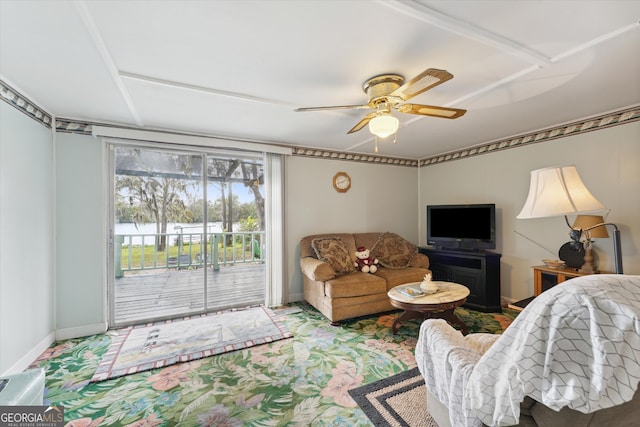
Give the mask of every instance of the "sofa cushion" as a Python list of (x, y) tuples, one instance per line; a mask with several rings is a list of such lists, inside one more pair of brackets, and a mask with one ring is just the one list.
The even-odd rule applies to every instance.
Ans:
[(423, 268), (428, 269), (430, 266), (430, 262), (429, 257), (421, 253), (417, 253), (413, 255), (409, 265), (412, 267)]
[(428, 269), (409, 267), (402, 269), (393, 269), (382, 267), (376, 271), (375, 275), (385, 279), (387, 286), (387, 290), (399, 285), (401, 285), (409, 283), (420, 282), (429, 271)]
[(338, 276), (355, 271), (353, 261), (349, 253), (347, 246), (341, 238), (337, 237), (321, 237), (313, 239), (312, 246), (316, 253), (318, 259), (330, 265)]
[(325, 295), (330, 298), (337, 298), (356, 297), (375, 294), (386, 294), (387, 290), (386, 280), (375, 275), (356, 271), (352, 273), (340, 276), (325, 282)]
[(382, 266), (389, 268), (396, 269), (404, 268), (408, 267), (413, 257), (418, 251), (417, 246), (398, 235), (394, 233), (387, 232), (380, 235), (371, 249), (371, 255), (377, 258)]
[(364, 233), (354, 233), (353, 236), (356, 247), (364, 246), (366, 248), (371, 250), (382, 233), (380, 232), (366, 232)]
[[(346, 245), (348, 250), (350, 254), (354, 254), (357, 248), (356, 244), (354, 240), (354, 235), (349, 233), (325, 233), (319, 234), (310, 235), (303, 237), (300, 241), (300, 258), (308, 257), (312, 257), (317, 258), (316, 252), (312, 246), (312, 241), (317, 238), (332, 237), (336, 237), (341, 238)], [(351, 258), (355, 261), (355, 255)]]

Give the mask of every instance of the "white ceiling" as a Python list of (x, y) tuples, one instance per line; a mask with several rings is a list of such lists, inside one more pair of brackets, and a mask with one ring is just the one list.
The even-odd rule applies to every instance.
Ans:
[(368, 101), (361, 84), (374, 75), (393, 72), (410, 79), (427, 68), (447, 69), (455, 78), (416, 97), (411, 102), (467, 109), (466, 116), (453, 120), (401, 114), (397, 145), (385, 141), (380, 144), (380, 155), (419, 159), (640, 104), (640, 0), (566, 1), (500, 0), (469, 1), (315, 0), (106, 1), (0, 0), (0, 78), (56, 117), (155, 129), (165, 129), (331, 150), (373, 153), (373, 139), (366, 128), (351, 135), (346, 134), (368, 111), (293, 112), (296, 107), (362, 104)]

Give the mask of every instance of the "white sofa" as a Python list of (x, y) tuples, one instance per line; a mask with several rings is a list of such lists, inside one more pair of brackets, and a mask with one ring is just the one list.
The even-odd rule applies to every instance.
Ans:
[(502, 335), (470, 334), (465, 337), (442, 320), (428, 320), (423, 323), (416, 349), (416, 361), (425, 381), (428, 392), (427, 404), (430, 412), (440, 427), (455, 426), (503, 426), (510, 425), (550, 427), (563, 426), (582, 427), (627, 426), (638, 425), (640, 418), (640, 393), (637, 386), (640, 381), (640, 276), (622, 275), (592, 275), (569, 280), (545, 292), (530, 303)]

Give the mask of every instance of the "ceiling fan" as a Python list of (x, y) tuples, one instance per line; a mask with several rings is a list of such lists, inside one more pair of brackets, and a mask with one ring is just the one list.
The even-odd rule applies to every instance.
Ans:
[(398, 119), (391, 114), (393, 109), (403, 113), (452, 119), (457, 118), (465, 114), (467, 110), (427, 105), (407, 103), (406, 101), (453, 78), (452, 74), (445, 70), (429, 68), (406, 83), (404, 77), (397, 74), (385, 74), (369, 78), (363, 85), (363, 89), (370, 99), (366, 105), (354, 105), (298, 108), (294, 111), (316, 111), (346, 109), (371, 109), (375, 111), (369, 113), (347, 133), (351, 134), (360, 130), (368, 124), (371, 133), (381, 138), (385, 138), (397, 131), (399, 123)]

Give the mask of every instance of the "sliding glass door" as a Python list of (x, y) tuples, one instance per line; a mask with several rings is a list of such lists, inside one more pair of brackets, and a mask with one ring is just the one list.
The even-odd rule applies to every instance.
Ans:
[(208, 150), (160, 149), (147, 146), (110, 144), (113, 198), (112, 197), (110, 240), (112, 244), (110, 265), (113, 272), (109, 285), (110, 323), (112, 327), (178, 317), (235, 307), (264, 303), (265, 291), (264, 175), (261, 155), (242, 154)]

